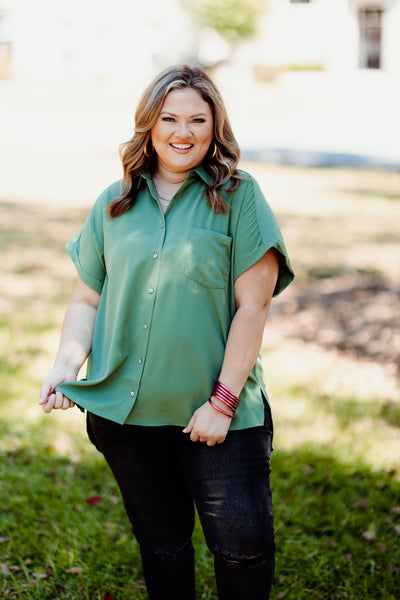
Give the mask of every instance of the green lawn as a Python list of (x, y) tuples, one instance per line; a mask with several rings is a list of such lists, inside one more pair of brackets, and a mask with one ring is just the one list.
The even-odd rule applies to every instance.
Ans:
[[(1, 202), (0, 247), (2, 266), (0, 274), (0, 591), (1, 597), (40, 600), (119, 600), (146, 599), (138, 552), (115, 485), (101, 457), (86, 439), (84, 417), (77, 409), (44, 415), (37, 405), (41, 380), (50, 367), (57, 347), (60, 324), (73, 287), (74, 272), (63, 249), (65, 241), (79, 228), (88, 209)], [(396, 600), (400, 593), (400, 396), (396, 373), (383, 362), (357, 358), (354, 354), (288, 335), (283, 326), (284, 314), (272, 314), (262, 353), (275, 424), (275, 449), (272, 462), (277, 548), (277, 567), (272, 599), (298, 600), (311, 599)], [(369, 275), (398, 278), (400, 266), (394, 259), (399, 240), (400, 205), (396, 175), (341, 171), (311, 171), (286, 168), (264, 169), (257, 164), (249, 167), (272, 194), (271, 202), (282, 225), (302, 291), (329, 279), (333, 283), (349, 273), (361, 279)], [(211, 558), (198, 527), (195, 540), (198, 566), (198, 597), (202, 600), (216, 599)]]

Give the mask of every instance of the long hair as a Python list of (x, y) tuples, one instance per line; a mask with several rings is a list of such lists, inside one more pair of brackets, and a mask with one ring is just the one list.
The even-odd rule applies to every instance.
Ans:
[(221, 193), (222, 186), (230, 182), (229, 188), (225, 186), (224, 191), (234, 191), (239, 185), (241, 177), (237, 170), (240, 153), (239, 147), (232, 131), (221, 94), (209, 76), (200, 68), (196, 66), (181, 65), (169, 68), (161, 72), (145, 90), (137, 106), (135, 117), (135, 130), (132, 139), (120, 145), (120, 155), (123, 167), (123, 180), (122, 193), (108, 207), (109, 216), (113, 218), (121, 215), (130, 209), (136, 200), (138, 179), (146, 171), (152, 172), (156, 168), (157, 158), (155, 151), (151, 152), (151, 130), (157, 121), (167, 94), (173, 90), (187, 88), (195, 89), (210, 106), (214, 121), (213, 141), (203, 161), (203, 165), (211, 177), (210, 182), (205, 189), (205, 198), (210, 207), (217, 213), (226, 213), (228, 205)]

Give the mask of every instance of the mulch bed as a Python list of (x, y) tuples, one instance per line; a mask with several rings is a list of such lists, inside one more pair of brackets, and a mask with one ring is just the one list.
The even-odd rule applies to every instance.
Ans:
[(278, 330), (282, 337), (295, 338), (314, 343), (329, 349), (333, 348), (360, 358), (372, 360), (389, 368), (391, 372), (400, 374), (400, 284), (377, 276), (347, 275), (309, 283), (295, 283), (273, 302), (269, 318), (268, 325)]

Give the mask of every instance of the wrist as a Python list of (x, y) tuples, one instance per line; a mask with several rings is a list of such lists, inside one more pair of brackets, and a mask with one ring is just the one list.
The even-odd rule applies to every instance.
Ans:
[(226, 405), (218, 400), (215, 396), (211, 396), (208, 401), (208, 402), (212, 407), (214, 410), (227, 417), (231, 419), (233, 418), (234, 414)]
[(69, 360), (64, 357), (59, 357), (55, 359), (54, 367), (52, 368), (61, 370), (65, 372), (70, 372), (77, 376), (81, 367), (81, 365), (76, 363)]
[(211, 398), (214, 404), (215, 404), (220, 408), (228, 412), (232, 413), (232, 417), (234, 415), (234, 411), (232, 410), (228, 407), (217, 397), (213, 395), (212, 394)]
[(219, 401), (218, 407), (222, 404), (224, 405), (223, 409), (224, 411), (228, 410), (230, 415), (234, 415), (238, 407), (239, 403), (239, 397), (234, 394), (231, 390), (220, 381), (218, 380), (216, 383), (211, 396)]

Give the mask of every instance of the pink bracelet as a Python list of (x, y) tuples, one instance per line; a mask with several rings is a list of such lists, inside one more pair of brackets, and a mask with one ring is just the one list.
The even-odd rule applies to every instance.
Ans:
[(239, 397), (235, 396), (226, 386), (219, 381), (216, 382), (212, 395), (219, 399), (223, 403), (234, 412), (235, 412), (239, 404)]
[(210, 399), (208, 401), (212, 407), (218, 411), (219, 412), (231, 418), (233, 418), (234, 415), (222, 409), (213, 402), (210, 397)]

